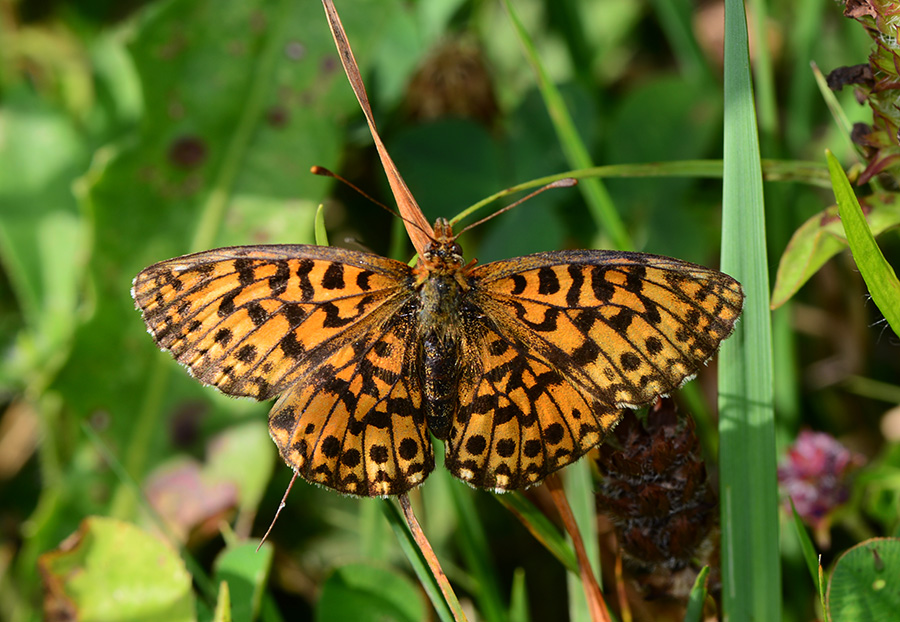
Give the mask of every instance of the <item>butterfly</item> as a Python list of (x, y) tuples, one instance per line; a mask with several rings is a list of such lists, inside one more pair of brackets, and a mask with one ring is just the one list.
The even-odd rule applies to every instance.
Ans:
[(446, 443), (445, 466), (453, 475), (474, 486), (501, 492), (530, 487), (599, 444), (628, 408), (636, 408), (674, 390), (692, 377), (731, 333), (744, 305), (741, 284), (726, 274), (679, 260), (650, 254), (610, 251), (551, 251), (479, 265), (465, 260), (447, 219), (428, 225), (377, 135), (356, 65), (331, 0), (323, 0), (347, 72), (368, 122), (419, 255), (416, 267), (367, 252), (312, 245), (264, 245), (223, 248), (162, 261), (139, 272), (131, 293), (154, 340), (198, 379), (228, 394), (266, 400), (279, 396), (269, 415), (269, 430), (285, 462), (307, 481), (355, 496), (399, 495), (420, 484), (435, 467), (431, 435)]

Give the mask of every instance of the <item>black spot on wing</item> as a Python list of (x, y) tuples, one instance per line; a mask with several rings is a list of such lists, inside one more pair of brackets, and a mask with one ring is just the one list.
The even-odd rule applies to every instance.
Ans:
[(357, 274), (356, 282), (357, 286), (363, 291), (369, 291), (371, 287), (369, 280), (373, 274), (372, 271), (364, 270)]
[(238, 274), (239, 282), (241, 286), (246, 287), (254, 282), (254, 273), (252, 260), (245, 258), (239, 258), (234, 261), (234, 267)]
[(225, 294), (221, 299), (218, 310), (218, 315), (224, 318), (235, 312), (235, 299), (240, 293), (241, 289), (235, 289)]
[(323, 288), (330, 290), (342, 289), (345, 287), (344, 276), (344, 266), (339, 263), (331, 263), (326, 270), (322, 282)]
[(614, 294), (615, 290), (614, 286), (606, 280), (606, 268), (595, 266), (591, 268), (591, 287), (595, 297), (601, 302), (608, 302)]
[(308, 300), (312, 299), (315, 291), (310, 279), (309, 275), (315, 264), (311, 259), (300, 259), (296, 274), (299, 280), (299, 284), (301, 293), (301, 298), (304, 300)]
[(544, 295), (551, 295), (557, 293), (560, 289), (560, 284), (557, 276), (554, 270), (549, 267), (545, 266), (538, 269), (538, 293)]
[(575, 307), (579, 304), (581, 289), (584, 283), (584, 275), (581, 267), (576, 265), (569, 265), (567, 268), (571, 281), (569, 288), (566, 293), (566, 302), (568, 307)]
[(521, 295), (525, 290), (527, 286), (527, 280), (523, 275), (519, 274), (514, 274), (510, 277), (513, 282), (513, 286), (512, 295)]
[(256, 347), (250, 344), (246, 344), (236, 354), (236, 358), (241, 361), (248, 364), (252, 362), (256, 357), (257, 350)]
[(249, 317), (255, 326), (261, 326), (266, 320), (267, 314), (261, 305), (257, 302), (250, 302), (246, 307)]
[(277, 296), (283, 294), (286, 290), (290, 274), (289, 267), (286, 261), (278, 261), (276, 264), (276, 273), (269, 278), (269, 285), (273, 294)]

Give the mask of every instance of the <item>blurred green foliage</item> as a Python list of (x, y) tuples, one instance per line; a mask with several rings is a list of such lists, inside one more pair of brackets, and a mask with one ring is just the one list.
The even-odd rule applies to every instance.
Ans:
[[(104, 520), (142, 528), (125, 546), (177, 547), (185, 561), (165, 558), (193, 577), (193, 615), (212, 620), (221, 581), (228, 581), (233, 620), (328, 619), (325, 612), (375, 608), (393, 619), (417, 619), (428, 609), (376, 501), (349, 499), (298, 482), (264, 552), (247, 556), (249, 538), (262, 535), (290, 477), (265, 434), (267, 405), (229, 399), (199, 385), (151, 343), (129, 294), (131, 279), (142, 267), (174, 256), (221, 245), (312, 241), (315, 207), (324, 200), (330, 241), (409, 259), (412, 251), (391, 216), (346, 188), (307, 173), (313, 164), (332, 168), (389, 205), (390, 195), (361, 115), (341, 69), (319, 2), (311, 0), (158, 0), (147, 2), (0, 0), (0, 579), (0, 620), (37, 620), (49, 602), (37, 560), (78, 531), (77, 554), (92, 542), (85, 535)], [(387, 146), (428, 218), (451, 215), (504, 187), (569, 168), (517, 38), (499, 2), (480, 0), (345, 0), (337, 2)], [(520, 0), (515, 4), (596, 165), (721, 158), (722, 109), (716, 4), (695, 8), (687, 1)], [(821, 545), (826, 567), (836, 553), (871, 535), (898, 535), (897, 416), (900, 370), (896, 337), (885, 328), (846, 252), (824, 263), (776, 319), (775, 367), (779, 443), (786, 446), (803, 426), (831, 432), (872, 461)], [(424, 528), (465, 604), (485, 610), (515, 602), (515, 619), (564, 619), (566, 569), (488, 494), (467, 489), (438, 469), (414, 496)], [(847, 165), (854, 159), (816, 91), (809, 61), (827, 69), (864, 62), (870, 43), (858, 24), (842, 18), (835, 3), (805, 2), (775, 6), (756, 39), (772, 56), (774, 118), (763, 124), (764, 157), (820, 161), (827, 146)], [(721, 187), (715, 180), (673, 178), (603, 180), (637, 249), (716, 265)], [(463, 236), (467, 256), (481, 262), (545, 250), (590, 246), (605, 237), (576, 190), (551, 191)], [(802, 184), (767, 186), (772, 271), (794, 231), (831, 205), (832, 196)], [(811, 620), (817, 598), (796, 540), (784, 535), (785, 620)], [(691, 403), (697, 413), (712, 411), (712, 375), (703, 373)], [(475, 507), (482, 532), (460, 542), (461, 507)], [(838, 99), (856, 120), (872, 121), (846, 88)], [(895, 233), (878, 238), (889, 262), (897, 266), (900, 249)], [(457, 89), (444, 90), (439, 77), (448, 66), (466, 72)], [(144, 619), (170, 619), (161, 596)], [(48, 563), (71, 569), (84, 560), (56, 554)], [(701, 415), (700, 430), (714, 430), (715, 422)], [(485, 598), (485, 572), (495, 594)]]

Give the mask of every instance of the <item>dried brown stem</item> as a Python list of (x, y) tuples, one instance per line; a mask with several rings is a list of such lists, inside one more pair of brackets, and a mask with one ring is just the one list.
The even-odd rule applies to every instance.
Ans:
[(563, 522), (565, 528), (572, 539), (580, 570), (580, 574), (591, 617), (594, 622), (610, 622), (610, 617), (603, 596), (592, 569), (578, 527), (562, 486), (557, 474), (553, 473), (544, 480)]

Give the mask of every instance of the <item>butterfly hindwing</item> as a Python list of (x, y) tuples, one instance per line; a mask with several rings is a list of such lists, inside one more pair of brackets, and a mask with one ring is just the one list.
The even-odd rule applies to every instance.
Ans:
[(402, 309), (382, 325), (318, 362), (315, 370), (291, 388), (277, 402), (269, 415), (270, 432), (286, 462), (308, 481), (330, 487), (346, 494), (380, 496), (403, 493), (423, 481), (434, 465), (433, 453), (425, 421), (422, 392), (416, 366), (415, 321), (408, 309)]
[(461, 403), (449, 434), (445, 465), (454, 475), (475, 486), (501, 491), (525, 488), (575, 460), (601, 441), (619, 418), (619, 410), (599, 401), (587, 390), (508, 333), (489, 317), (474, 315), (467, 323), (463, 351), (466, 361), (459, 390)]
[(409, 283), (410, 269), (400, 262), (367, 253), (312, 245), (275, 245), (224, 248), (173, 259), (150, 266), (135, 278), (132, 294), (148, 328), (160, 347), (167, 350), (197, 378), (229, 394), (265, 399), (275, 396), (309, 372), (319, 360), (355, 340), (397, 310), (413, 293)]

